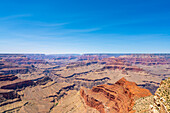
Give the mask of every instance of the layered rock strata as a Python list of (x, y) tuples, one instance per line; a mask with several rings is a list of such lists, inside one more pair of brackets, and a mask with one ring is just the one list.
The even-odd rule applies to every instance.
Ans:
[(101, 85), (94, 87), (90, 90), (85, 88), (81, 88), (80, 93), (81, 96), (84, 100), (87, 105), (96, 109), (100, 112), (103, 113), (108, 113), (106, 112), (115, 113), (127, 113), (131, 111), (135, 100), (140, 98), (152, 95), (147, 89), (140, 88), (135, 84), (137, 83), (127, 81), (125, 78), (123, 78), (119, 80), (119, 81), (112, 85)]

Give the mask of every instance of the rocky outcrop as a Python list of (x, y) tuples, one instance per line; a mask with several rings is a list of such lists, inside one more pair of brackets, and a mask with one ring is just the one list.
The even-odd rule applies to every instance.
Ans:
[(170, 108), (169, 101), (170, 101), (169, 97), (170, 89), (169, 91), (170, 83), (169, 85), (170, 81), (170, 78), (167, 79), (162, 81), (160, 84), (159, 88), (157, 88), (157, 90), (154, 95), (143, 98), (141, 98), (135, 101), (135, 106), (133, 108), (136, 112), (137, 113), (168, 113), (170, 112)]
[(94, 87), (90, 90), (85, 88), (81, 88), (80, 93), (86, 104), (91, 107), (96, 108), (99, 112), (104, 113), (108, 112), (108, 111), (112, 113), (127, 113), (132, 110), (132, 108), (134, 104), (134, 100), (135, 100), (142, 97), (150, 96), (152, 94), (148, 91), (150, 90), (139, 88), (134, 82), (130, 82), (123, 78), (121, 79), (113, 85), (101, 85)]
[(80, 91), (80, 93), (84, 100), (87, 105), (96, 109), (101, 113), (105, 113), (104, 105), (102, 104), (103, 103), (94, 98), (89, 96), (88, 94), (87, 96), (85, 89), (82, 88)]
[(170, 88), (169, 90), (170, 86), (170, 78), (167, 79), (162, 81), (159, 88), (157, 90), (154, 96), (154, 101), (153, 105), (150, 105), (150, 109), (151, 113), (169, 113), (170, 111), (170, 104), (169, 106), (170, 98), (169, 100)]

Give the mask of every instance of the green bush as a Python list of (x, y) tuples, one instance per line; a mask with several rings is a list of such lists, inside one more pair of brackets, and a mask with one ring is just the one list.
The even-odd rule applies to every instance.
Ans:
[(56, 107), (58, 104), (59, 103), (56, 103)]

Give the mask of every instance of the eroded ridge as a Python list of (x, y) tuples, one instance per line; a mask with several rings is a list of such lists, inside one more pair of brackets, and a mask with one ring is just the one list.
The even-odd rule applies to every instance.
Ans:
[(80, 92), (81, 96), (84, 100), (87, 105), (96, 109), (100, 112), (103, 113), (108, 113), (106, 112), (115, 113), (127, 113), (131, 111), (134, 104), (134, 101), (139, 98), (148, 96), (152, 95), (149, 90), (141, 88), (136, 85), (136, 83), (127, 81), (125, 78), (122, 78), (114, 84), (112, 85), (106, 85), (106, 84), (93, 87), (92, 89), (81, 88)]

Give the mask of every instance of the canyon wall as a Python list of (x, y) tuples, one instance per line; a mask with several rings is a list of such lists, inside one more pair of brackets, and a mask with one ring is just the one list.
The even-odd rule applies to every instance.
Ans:
[(86, 104), (91, 107), (96, 108), (99, 112), (104, 113), (110, 112), (111, 113), (127, 113), (131, 111), (134, 104), (134, 101), (142, 97), (144, 97), (152, 95), (149, 90), (141, 88), (138, 87), (134, 82), (130, 82), (128, 81), (124, 78), (122, 78), (114, 84), (112, 85), (103, 85), (95, 86), (91, 89), (81, 88), (80, 93)]

